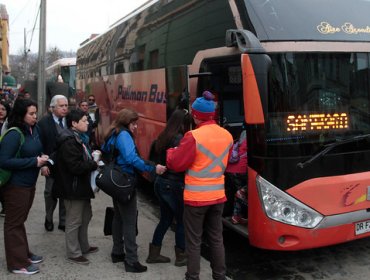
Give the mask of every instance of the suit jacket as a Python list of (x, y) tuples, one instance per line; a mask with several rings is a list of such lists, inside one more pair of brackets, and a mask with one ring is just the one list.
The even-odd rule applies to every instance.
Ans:
[(51, 113), (47, 113), (49, 114), (45, 116), (41, 118), (41, 119), (38, 123), (39, 129), (40, 139), (43, 146), (43, 153), (50, 156), (55, 151), (56, 147), (56, 140), (58, 136), (58, 131), (56, 127), (56, 124)]

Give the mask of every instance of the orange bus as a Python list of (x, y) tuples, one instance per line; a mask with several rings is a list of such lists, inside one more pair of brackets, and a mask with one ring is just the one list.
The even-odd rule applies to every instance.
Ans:
[(217, 96), (218, 123), (229, 128), (233, 135), (239, 135), (244, 121), (246, 126), (248, 149), (248, 225), (232, 225), (225, 216), (224, 224), (248, 236), (251, 244), (257, 247), (276, 250), (298, 250), (336, 244), (370, 236), (370, 18), (368, 14), (370, 2), (366, 0), (272, 0), (268, 1), (248, 0), (178, 0), (168, 1), (156, 0), (148, 2), (115, 24), (104, 33), (81, 46), (77, 53), (77, 95), (82, 96), (94, 94), (101, 113), (98, 133), (102, 134), (122, 107), (134, 108), (141, 115), (137, 141), (141, 155), (149, 159), (151, 142), (159, 135), (172, 111), (178, 107), (189, 108), (189, 104), (207, 88)]

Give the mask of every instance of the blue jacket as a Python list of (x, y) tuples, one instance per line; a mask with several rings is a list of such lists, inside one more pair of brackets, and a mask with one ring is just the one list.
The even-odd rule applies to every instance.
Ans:
[(137, 151), (136, 146), (132, 137), (128, 131), (122, 130), (117, 136), (114, 132), (108, 140), (102, 147), (102, 151), (106, 153), (110, 153), (110, 148), (113, 143), (117, 139), (115, 146), (115, 148), (119, 151), (116, 162), (122, 169), (123, 171), (133, 175), (135, 174), (134, 169), (138, 169), (139, 171), (154, 172), (155, 168), (152, 164), (146, 162), (138, 155)]
[(25, 137), (25, 141), (20, 150), (20, 158), (15, 158), (21, 141), (21, 137), (18, 132), (13, 130), (8, 133), (3, 138), (0, 144), (0, 168), (11, 170), (12, 174), (9, 183), (17, 186), (26, 187), (34, 187), (37, 180), (39, 172), (39, 167), (37, 167), (37, 157), (41, 155), (42, 151), (42, 147), (37, 126), (32, 128), (32, 136), (29, 127), (25, 127), (21, 129)]

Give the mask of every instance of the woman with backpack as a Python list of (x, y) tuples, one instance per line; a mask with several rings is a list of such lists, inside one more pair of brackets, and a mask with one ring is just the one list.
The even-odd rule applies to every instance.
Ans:
[[(11, 109), (11, 108), (8, 102), (2, 101), (0, 101), (0, 126), (1, 136), (4, 135), (8, 127), (8, 119), (7, 119), (10, 113)], [(2, 206), (2, 208), (0, 212), (0, 216), (4, 217), (5, 215), (5, 210), (4, 205), (2, 192), (0, 190), (0, 202)]]
[(17, 99), (9, 117), (8, 126), (9, 131), (2, 137), (0, 152), (0, 168), (11, 171), (11, 175), (10, 179), (3, 188), (3, 194), (6, 210), (6, 214), (4, 224), (4, 238), (6, 259), (8, 270), (13, 273), (22, 274), (33, 274), (39, 272), (39, 268), (35, 264), (39, 263), (43, 261), (43, 257), (33, 254), (29, 249), (25, 226), (26, 221), (35, 196), (35, 187), (39, 172), (40, 167), (46, 164), (48, 159), (47, 155), (41, 155), (42, 148), (36, 124), (37, 118), (37, 103), (30, 99)]
[[(116, 163), (120, 166), (121, 170), (131, 176), (134, 185), (137, 185), (136, 175), (136, 171), (162, 174), (166, 171), (166, 167), (159, 164), (155, 165), (145, 161), (139, 156), (136, 146), (134, 134), (138, 126), (137, 122), (139, 118), (137, 112), (126, 108), (119, 111), (105, 138), (105, 143), (102, 148), (103, 153), (110, 154), (112, 146), (117, 152)], [(113, 246), (111, 255), (113, 263), (124, 261), (126, 272), (142, 273), (146, 271), (147, 267), (141, 264), (138, 260), (136, 237), (137, 211), (137, 201), (136, 194), (130, 201), (124, 204), (113, 198), (114, 212), (112, 227)]]

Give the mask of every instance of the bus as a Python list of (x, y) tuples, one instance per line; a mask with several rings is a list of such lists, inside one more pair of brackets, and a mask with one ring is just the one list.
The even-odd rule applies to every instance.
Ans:
[(75, 105), (76, 79), (76, 57), (72, 57), (70, 58), (62, 58), (55, 61), (49, 66), (45, 70), (46, 74), (47, 88), (47, 92), (48, 90), (47, 96), (51, 95), (52, 96), (56, 94), (61, 94), (67, 96), (70, 104)]
[(218, 123), (230, 130), (233, 135), (238, 135), (245, 122), (248, 147), (248, 225), (231, 225), (229, 217), (224, 217), (224, 224), (247, 236), (252, 246), (274, 250), (301, 250), (341, 243), (370, 236), (370, 16), (370, 0), (271, 0), (267, 1), (253, 0), (175, 0), (171, 1), (157, 0), (148, 2), (110, 27), (107, 31), (80, 47), (77, 53), (77, 91), (82, 97), (94, 93), (101, 113), (99, 127), (100, 134), (108, 127), (120, 109), (127, 107), (139, 111), (140, 123), (136, 140), (141, 155), (150, 159), (150, 145), (164, 127), (168, 118), (176, 107), (187, 108), (205, 90), (209, 90), (216, 95)]

